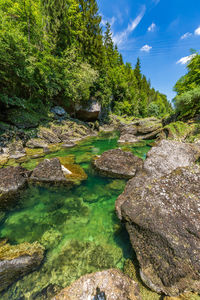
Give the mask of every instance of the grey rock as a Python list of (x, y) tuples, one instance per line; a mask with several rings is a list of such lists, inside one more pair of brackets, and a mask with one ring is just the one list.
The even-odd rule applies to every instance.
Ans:
[(104, 299), (113, 300), (141, 300), (141, 297), (139, 291), (138, 285), (131, 279), (127, 276), (123, 274), (120, 270), (114, 269), (110, 269), (104, 271), (90, 274), (82, 276), (82, 277), (73, 283), (68, 287), (64, 289), (56, 296), (52, 300), (84, 300), (88, 299), (95, 300), (106, 300)]
[(101, 175), (110, 177), (115, 178), (124, 178), (129, 179), (135, 176), (136, 172), (141, 169), (142, 169), (143, 165), (143, 160), (133, 155), (132, 153), (123, 151), (120, 149), (113, 149), (115, 150), (110, 150), (105, 152), (98, 158), (94, 159), (93, 164), (95, 168)]
[(25, 169), (21, 167), (6, 167), (8, 168), (4, 168), (0, 169), (0, 208), (7, 208), (15, 203), (17, 199), (18, 192), (26, 185), (29, 174), (29, 172)]
[(46, 143), (43, 139), (36, 138), (34, 139), (30, 139), (26, 144), (27, 147), (30, 148), (34, 148), (32, 149), (37, 148), (43, 148), (43, 149), (48, 147), (47, 141)]
[(56, 106), (52, 108), (51, 111), (52, 112), (60, 117), (62, 117), (66, 115), (66, 111), (61, 107), (60, 106)]
[(200, 214), (199, 210), (200, 204), (200, 167), (196, 165), (184, 168), (178, 168), (172, 172), (157, 179), (153, 178), (146, 181), (144, 177), (132, 179), (127, 186), (123, 196), (125, 200), (121, 207), (122, 218), (129, 233), (132, 245), (136, 253), (140, 266), (140, 271), (141, 277), (147, 286), (159, 293), (161, 292), (167, 295), (174, 296), (187, 291), (191, 291), (200, 292)]
[[(129, 185), (137, 187), (150, 180), (153, 178), (158, 178), (165, 175), (170, 173), (174, 170), (179, 167), (185, 167), (189, 166), (197, 160), (200, 156), (200, 146), (193, 144), (187, 144), (175, 141), (167, 140), (162, 140), (158, 145), (154, 147), (149, 151), (147, 155), (147, 159), (144, 161), (144, 165), (143, 170), (138, 173), (135, 178), (131, 179), (127, 184), (127, 188), (129, 188)], [(121, 220), (121, 209), (120, 211), (121, 206), (126, 199), (123, 192), (118, 198), (115, 204), (117, 215)]]
[(60, 162), (58, 158), (54, 158), (50, 159), (45, 159), (40, 163), (39, 163), (33, 171), (30, 177), (31, 182), (32, 181), (39, 182), (43, 182), (60, 183), (58, 182), (64, 183), (66, 182), (66, 178), (62, 170)]

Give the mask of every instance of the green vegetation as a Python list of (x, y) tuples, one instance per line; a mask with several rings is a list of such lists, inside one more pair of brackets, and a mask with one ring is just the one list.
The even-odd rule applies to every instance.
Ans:
[[(97, 99), (109, 111), (110, 109), (117, 114), (124, 114), (144, 117), (153, 115), (158, 116), (168, 113), (171, 109), (166, 97), (153, 89), (149, 81), (141, 74), (139, 58), (134, 70), (129, 63), (124, 63), (121, 55), (113, 44), (110, 25), (106, 25), (105, 34), (101, 26), (101, 18), (98, 12), (96, 0), (2, 0), (0, 6), (0, 108), (5, 114), (0, 116), (2, 120), (6, 119), (13, 124), (23, 128), (23, 122), (28, 123), (27, 127), (36, 126), (48, 113), (50, 107), (55, 104), (63, 105), (73, 110), (74, 104), (86, 101), (92, 98)], [(34, 114), (39, 111), (39, 116)], [(23, 113), (24, 119), (20, 118)]]
[(177, 93), (177, 95), (174, 100), (175, 107), (177, 111), (179, 114), (179, 119), (187, 120), (192, 118), (200, 114), (200, 56), (197, 52), (196, 54), (187, 66), (188, 71), (187, 74), (180, 78), (176, 84), (174, 88), (174, 89)]

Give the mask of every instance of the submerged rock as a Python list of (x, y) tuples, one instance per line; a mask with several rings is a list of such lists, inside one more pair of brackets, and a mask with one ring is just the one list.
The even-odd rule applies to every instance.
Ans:
[[(135, 182), (132, 178), (123, 194), (125, 201), (121, 208), (122, 216), (130, 236), (131, 242), (137, 256), (141, 268), (140, 275), (145, 284), (158, 293), (162, 292), (171, 296), (175, 296), (186, 291), (200, 291), (200, 253), (199, 249), (200, 241), (200, 216), (198, 208), (200, 204), (200, 167), (196, 165), (186, 168), (178, 168), (171, 173), (160, 178), (147, 181), (143, 178), (140, 183), (137, 177)], [(186, 156), (185, 164), (190, 163)]]
[(1, 292), (14, 282), (22, 277), (27, 274), (33, 271), (41, 264), (43, 257), (44, 252), (44, 248), (40, 244), (36, 242), (32, 244), (26, 243), (21, 244), (13, 246), (5, 242), (0, 242), (0, 292)]
[[(175, 141), (166, 140), (162, 140), (159, 144), (151, 149), (148, 153), (147, 158), (144, 162), (144, 166), (142, 171), (138, 173), (135, 177), (128, 182), (126, 188), (129, 189), (129, 185), (131, 187), (138, 188), (148, 181), (154, 178), (158, 178), (164, 175), (168, 174), (174, 170), (179, 167), (186, 167), (190, 165), (196, 161), (200, 156), (200, 147), (196, 145), (192, 144), (187, 144)], [(117, 213), (119, 218), (121, 218), (120, 208), (123, 203), (126, 199), (125, 193), (122, 193), (118, 198), (115, 205)]]
[(142, 300), (139, 294), (139, 290), (137, 284), (127, 276), (123, 274), (120, 270), (114, 269), (110, 269), (104, 271), (82, 276), (82, 277), (63, 290), (56, 296), (51, 300), (81, 300), (85, 299), (98, 300)]
[(96, 170), (102, 175), (114, 178), (125, 178), (129, 179), (135, 176), (136, 172), (142, 168), (143, 164), (143, 160), (133, 155), (132, 153), (123, 151), (119, 149), (113, 149), (115, 150), (110, 150), (103, 153), (100, 157), (95, 159), (93, 162), (93, 164)]
[(19, 190), (23, 188), (25, 185), (27, 181), (29, 173), (27, 170), (21, 167), (11, 167), (13, 166), (5, 168), (0, 169), (0, 208), (8, 208), (8, 206), (12, 204), (13, 200), (16, 199), (16, 195), (18, 194)]

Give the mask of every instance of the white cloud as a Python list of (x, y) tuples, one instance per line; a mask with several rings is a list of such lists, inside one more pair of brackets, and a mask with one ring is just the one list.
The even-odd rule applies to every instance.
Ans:
[(194, 34), (195, 32), (195, 35), (200, 35), (200, 26), (195, 30)]
[(192, 36), (192, 33), (188, 32), (184, 34), (183, 34), (180, 39), (183, 40), (188, 38)]
[(197, 55), (195, 54), (191, 54), (191, 55), (184, 57), (183, 57), (175, 63), (177, 64), (181, 64), (184, 65), (188, 63), (190, 60), (191, 62), (191, 58), (192, 59)]
[(149, 33), (150, 32), (154, 32), (156, 28), (156, 24), (154, 23), (152, 23), (148, 28)]
[(139, 15), (131, 22), (125, 30), (121, 32), (116, 34), (113, 36), (113, 40), (115, 44), (119, 45), (125, 42), (130, 34), (134, 31), (141, 21), (144, 15), (146, 10), (146, 6), (143, 6), (141, 11)]
[(152, 48), (152, 47), (148, 45), (145, 45), (139, 50), (145, 52), (149, 52)]
[(109, 22), (112, 27), (116, 21), (116, 18), (114, 16), (111, 18), (106, 18), (105, 16), (101, 15), (102, 19), (101, 22), (102, 26), (106, 26), (107, 21), (108, 22), (108, 24)]

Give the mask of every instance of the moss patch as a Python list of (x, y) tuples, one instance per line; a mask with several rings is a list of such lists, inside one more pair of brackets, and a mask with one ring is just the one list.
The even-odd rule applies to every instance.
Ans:
[(43, 254), (44, 248), (37, 242), (31, 244), (24, 242), (26, 243), (18, 244), (20, 245), (15, 245), (13, 246), (7, 243), (4, 243), (0, 244), (0, 261), (3, 260), (11, 260), (17, 258), (21, 256), (25, 256), (26, 255), (31, 256), (36, 252), (41, 254), (42, 256)]
[(162, 298), (162, 296), (152, 291), (147, 287), (145, 286), (140, 278), (138, 270), (139, 270), (139, 267), (137, 262), (133, 263), (130, 259), (127, 259), (124, 266), (124, 273), (130, 277), (132, 279), (138, 283), (140, 291), (141, 296), (143, 300), (161, 300)]

